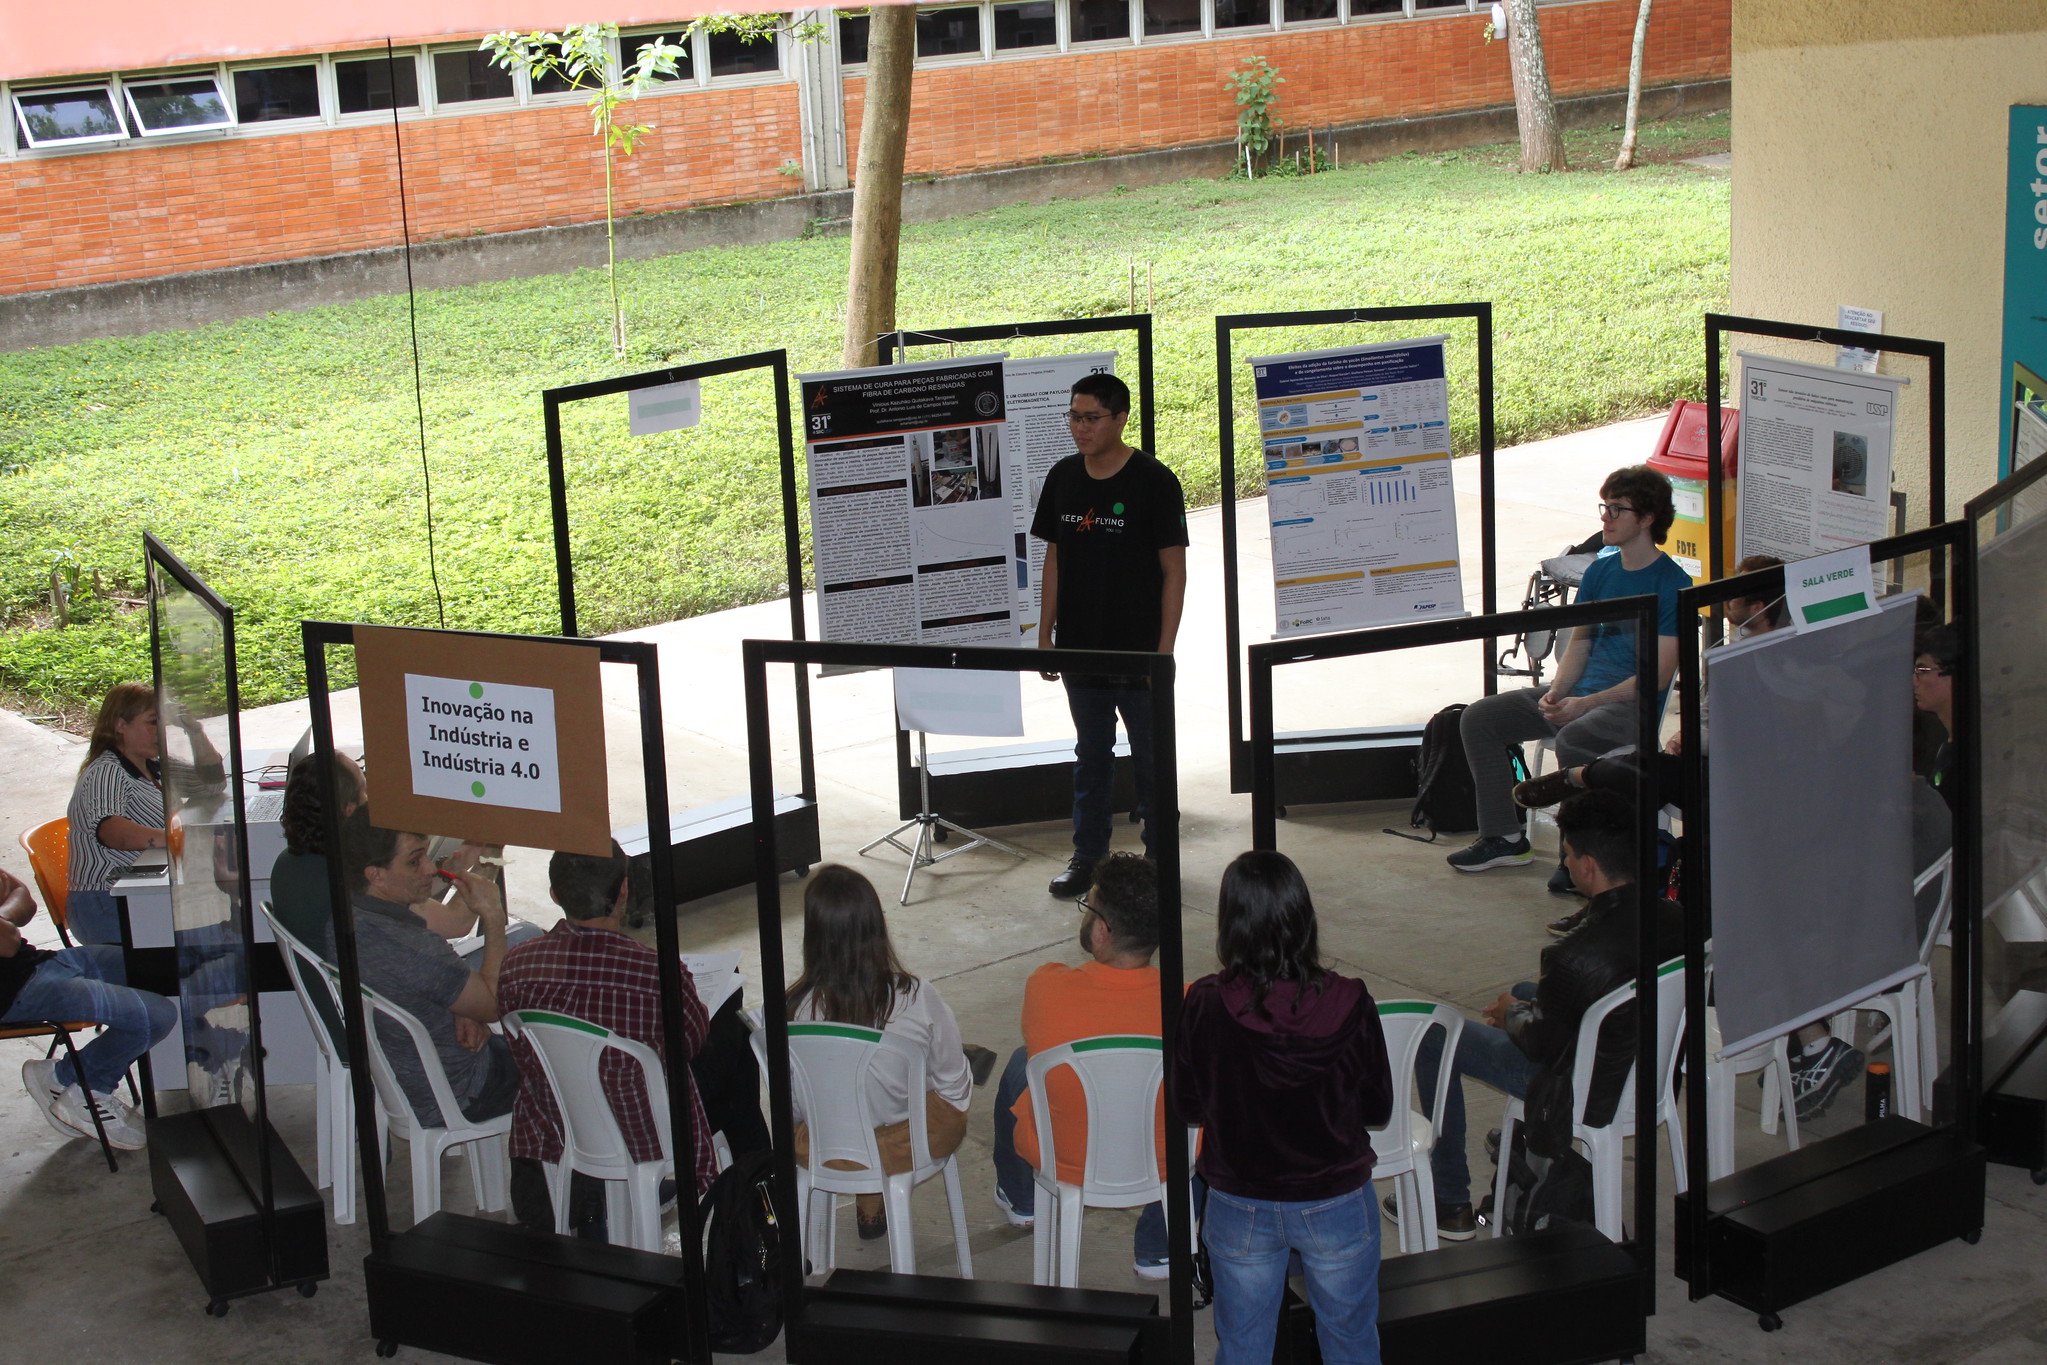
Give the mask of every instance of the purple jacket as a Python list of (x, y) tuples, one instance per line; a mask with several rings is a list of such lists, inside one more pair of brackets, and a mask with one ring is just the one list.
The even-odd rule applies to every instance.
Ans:
[(1275, 983), (1266, 997), (1267, 1020), (1252, 1010), (1250, 984), (1234, 974), (1202, 977), (1187, 992), (1178, 1034), (1174, 1072), (1178, 1110), (1185, 1122), (1205, 1128), (1197, 1169), (1211, 1187), (1242, 1198), (1302, 1203), (1345, 1196), (1370, 1182), (1374, 1161), (1370, 1130), (1390, 1118), (1394, 1088), (1376, 1004), (1361, 981), (1326, 973), (1318, 989), (1302, 992), (1290, 981)]

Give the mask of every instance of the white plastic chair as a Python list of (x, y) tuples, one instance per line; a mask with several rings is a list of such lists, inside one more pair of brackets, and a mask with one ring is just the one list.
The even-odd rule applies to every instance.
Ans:
[[(664, 1066), (650, 1047), (591, 1022), (553, 1011), (514, 1010), (505, 1017), (506, 1028), (527, 1039), (538, 1059), (562, 1120), (564, 1145), (561, 1161), (546, 1164), (557, 1233), (569, 1231), (569, 1180), (574, 1171), (607, 1182), (607, 1219), (616, 1244), (618, 1228), (629, 1228), (625, 1244), (648, 1251), (662, 1251), (661, 1179), (674, 1175), (672, 1136)], [(634, 1161), (600, 1078), (601, 1059), (607, 1050), (617, 1050), (637, 1064), (657, 1132), (661, 1155), (654, 1160)]]
[[(1388, 1056), (1396, 1086), (1392, 1115), (1387, 1124), (1371, 1132), (1375, 1155), (1373, 1180), (1394, 1179), (1400, 1249), (1404, 1253), (1438, 1249), (1435, 1200), (1429, 1157), (1441, 1125), (1456, 1050), (1465, 1020), (1450, 1006), (1423, 1001), (1381, 1001), (1378, 1006)], [(1417, 1054), (1429, 1029), (1440, 1025), (1446, 1033), (1434, 1087), (1434, 1103), (1426, 1117), (1413, 1108)]]
[[(1635, 1069), (1631, 1064), (1610, 1123), (1594, 1128), (1584, 1124), (1585, 1106), (1591, 1087), (1600, 1029), (1612, 1012), (1635, 997), (1633, 982), (1608, 994), (1587, 1009), (1579, 1026), (1573, 1072), (1572, 1140), (1582, 1145), (1593, 1170), (1595, 1226), (1614, 1243), (1624, 1239), (1623, 1141), (1635, 1133)], [(1655, 1058), (1660, 1091), (1656, 1114), (1668, 1137), (1678, 1193), (1685, 1191), (1682, 1121), (1675, 1108), (1674, 1084), (1678, 1047), (1684, 1020), (1684, 958), (1666, 960), (1657, 970), (1657, 1029)], [(1500, 1161), (1495, 1190), (1495, 1210), (1505, 1210), (1510, 1151), (1515, 1126), (1524, 1119), (1525, 1108), (1521, 1100), (1509, 1099), (1503, 1116)], [(1498, 1237), (1503, 1219), (1495, 1217), (1493, 1231)]]
[[(367, 1030), (370, 1072), (389, 1133), (405, 1139), (409, 1145), (415, 1225), (439, 1210), (441, 1195), (440, 1157), (450, 1147), (466, 1145), (475, 1204), (482, 1211), (502, 1211), (509, 1202), (508, 1137), (513, 1119), (509, 1113), (475, 1124), (463, 1117), (430, 1036), (417, 1018), (367, 986), (360, 988), (370, 1015)], [(444, 1125), (432, 1128), (420, 1122), (391, 1068), (376, 1022), (380, 1014), (404, 1028), (419, 1058)]]
[[(1028, 1060), (1027, 1076), (1041, 1164), (1034, 1173), (1038, 1194), (1033, 1222), (1034, 1283), (1078, 1288), (1080, 1244), (1085, 1207), (1130, 1208), (1164, 1202), (1169, 1194), (1158, 1162), (1157, 1129), (1163, 1073), (1162, 1041), (1155, 1036), (1119, 1035), (1081, 1039), (1042, 1051)], [(1080, 1186), (1060, 1181), (1047, 1077), (1063, 1065), (1080, 1083), (1086, 1109), (1087, 1139)]]
[[(317, 1188), (331, 1187), (336, 1224), (355, 1222), (357, 1157), (354, 1127), (354, 1101), (350, 1070), (316, 1005), (312, 992), (317, 989), (332, 1006), (335, 1019), (341, 1019), (340, 997), (331, 980), (331, 968), (280, 923), (270, 902), (264, 901), (261, 908), (271, 928), (320, 1055), (320, 1075), (316, 1083)], [(381, 1109), (377, 1115), (380, 1150), (385, 1146), (385, 1122)]]
[[(910, 1214), (910, 1194), (915, 1185), (942, 1175), (950, 1208), (959, 1275), (970, 1279), (973, 1272), (958, 1167), (953, 1155), (934, 1160), (930, 1153), (926, 1110), (927, 1072), (922, 1052), (907, 1042), (874, 1029), (836, 1023), (805, 1023), (788, 1025), (791, 1088), (808, 1129), (808, 1163), (796, 1169), (805, 1250), (816, 1272), (836, 1267), (836, 1195), (882, 1194), (886, 1205), (891, 1267), (897, 1273), (916, 1273), (916, 1253)], [(872, 1073), (879, 1066), (901, 1067), (906, 1076), (911, 1170), (884, 1176), (875, 1129), (892, 1120), (877, 1117), (871, 1110)], [(764, 1033), (756, 1026), (750, 1039), (764, 1075), (769, 1069)], [(825, 1163), (834, 1160), (851, 1161), (862, 1169), (834, 1169)]]

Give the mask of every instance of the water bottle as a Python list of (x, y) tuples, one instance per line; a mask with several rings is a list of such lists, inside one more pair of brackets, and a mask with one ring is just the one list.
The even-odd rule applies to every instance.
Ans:
[(1872, 1122), (1892, 1114), (1892, 1067), (1885, 1063), (1871, 1063), (1865, 1069), (1865, 1121)]

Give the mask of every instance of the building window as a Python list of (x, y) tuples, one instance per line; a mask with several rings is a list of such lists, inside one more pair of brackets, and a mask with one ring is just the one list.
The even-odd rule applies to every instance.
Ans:
[(1271, 24), (1270, 6), (1267, 0), (1214, 0), (1214, 28), (1218, 30), (1256, 26), (1265, 27)]
[(1130, 7), (1126, 0), (1072, 0), (1072, 42), (1085, 42), (1127, 39), (1131, 36)]
[(321, 114), (317, 65), (307, 64), (236, 71), (232, 74), (237, 118), (241, 124), (292, 119), (318, 119)]
[(1201, 29), (1202, 9), (1201, 0), (1143, 0), (1144, 32), (1147, 37), (1154, 37), (1185, 33), (1199, 33)]
[(29, 148), (68, 146), (115, 141), (128, 136), (110, 86), (14, 92), (13, 101), (23, 145)]
[(1283, 0), (1282, 11), (1284, 22), (1289, 24), (1331, 21), (1338, 19), (1338, 0)]
[(841, 65), (859, 65), (867, 62), (870, 19), (864, 14), (856, 16), (841, 14), (838, 19), (838, 35)]
[(1350, 0), (1349, 12), (1352, 18), (1386, 15), (1400, 16), (1405, 13), (1405, 0)]
[(672, 47), (681, 47), (681, 53), (676, 59), (675, 75), (671, 78), (656, 78), (685, 81), (694, 79), (694, 56), (692, 35), (682, 30), (656, 33), (630, 34), (621, 38), (622, 70), (629, 72), (639, 60), (644, 49), (655, 43), (664, 41)]
[(713, 33), (708, 36), (710, 76), (715, 77), (778, 72), (778, 37), (772, 34), (745, 41), (741, 35), (733, 33)]
[(479, 50), (459, 49), (433, 53), (435, 96), (437, 104), (445, 105), (453, 103), (513, 98), (515, 90), (511, 71), (494, 64), (490, 54)]
[(411, 109), (419, 106), (418, 63), (410, 53), (388, 58), (383, 53), (372, 57), (336, 58), (334, 66), (338, 114), (360, 114), (393, 109)]
[(996, 51), (1004, 51), (1055, 46), (1056, 42), (1056, 0), (1029, 0), (1028, 3), (994, 5), (994, 34)]
[(972, 6), (920, 11), (916, 17), (916, 51), (919, 58), (981, 54), (980, 7)]
[(1469, 10), (1470, 6), (1466, 0), (1414, 0), (1415, 11), (1449, 9), (1462, 11)]
[(136, 129), (145, 137), (229, 127), (234, 122), (215, 76), (208, 75), (124, 83), (123, 89)]

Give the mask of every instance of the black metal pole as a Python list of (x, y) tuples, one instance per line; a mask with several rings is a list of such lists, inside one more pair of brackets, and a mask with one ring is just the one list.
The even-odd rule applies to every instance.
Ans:
[[(1159, 950), (1164, 1112), (1170, 1117), (1179, 1115), (1174, 1072), (1181, 1007), (1185, 991), (1184, 913), (1178, 816), (1176, 672), (1172, 656), (1162, 655), (1152, 663), (1150, 675), (1153, 709), (1153, 769), (1151, 799), (1157, 815), (1152, 853), (1156, 862), (1160, 937)], [(1173, 1193), (1166, 1207), (1171, 1268), (1169, 1289), (1171, 1358), (1180, 1365), (1193, 1365), (1194, 1343), (1192, 1251), (1194, 1235), (1186, 1193), (1191, 1189), (1192, 1174), (1182, 1127), (1173, 1117), (1167, 1121), (1166, 1188)]]
[(1650, 700), (1658, 696), (1658, 613), (1654, 598), (1637, 598), (1634, 624), (1638, 764), (1635, 784), (1636, 882), (1638, 907), (1636, 997), (1637, 1044), (1635, 1099), (1635, 1194), (1630, 1248), (1640, 1270), (1641, 1309), (1645, 1317), (1655, 1312), (1656, 1185), (1658, 1124), (1664, 1073), (1657, 1067), (1661, 997), (1656, 926), (1662, 896), (1657, 881), (1657, 815), (1662, 803), (1657, 784), (1653, 757), (1658, 751), (1657, 732), (1661, 709)]
[(1249, 659), (1249, 714), (1251, 733), (1249, 741), (1251, 776), (1253, 847), (1259, 850), (1277, 850), (1276, 819), (1277, 815), (1276, 770), (1274, 751), (1273, 663), (1271, 647), (1264, 645), (1252, 646)]
[[(1725, 492), (1723, 485), (1722, 454), (1723, 409), (1721, 399), (1723, 380), (1720, 346), (1721, 331), (1716, 315), (1708, 314), (1705, 323), (1707, 422), (1707, 509), (1708, 579), (1724, 577), (1726, 565), (1721, 530), (1723, 525)], [(1719, 608), (1715, 603), (1713, 618), (1716, 628), (1719, 620)]]
[[(1494, 343), (1491, 303), (1485, 301), (1476, 305), (1479, 442), (1482, 587), (1481, 598), (1482, 614), (1490, 617), (1498, 612), (1498, 588), (1496, 554), (1498, 517), (1495, 487), (1496, 461), (1496, 419), (1494, 399)], [(1496, 695), (1498, 688), (1497, 638), (1486, 640), (1484, 655), (1484, 696)]]
[(553, 392), (543, 393), (544, 431), (547, 450), (550, 502), (553, 525), (561, 635), (573, 638), (579, 635), (566, 487), (565, 456), (562, 443), (559, 396)]
[[(1700, 729), (1704, 680), (1699, 630), (1678, 630), (1681, 732), (1686, 738), (1680, 761), (1683, 780), (1685, 831), (1680, 879), (1685, 934), (1687, 1027), (1684, 1037), (1687, 1098), (1686, 1111), (1687, 1217), (1673, 1235), (1684, 1240), (1688, 1254), (1690, 1299), (1696, 1301), (1712, 1294), (1712, 1281), (1708, 1226), (1709, 1144), (1711, 1140), (1708, 1088), (1711, 1082), (1706, 1039), (1707, 1001), (1707, 901), (1709, 820), (1703, 762), (1704, 744)], [(1678, 594), (1679, 621), (1697, 621), (1698, 605), (1692, 589)], [(1643, 1152), (1638, 1138), (1637, 1165), (1641, 1164)]]
[(1952, 550), (1958, 648), (1959, 686), (1954, 689), (1955, 754), (1960, 770), (1947, 779), (1958, 783), (1960, 798), (1952, 843), (1950, 995), (1951, 1083), (1956, 1127), (1964, 1141), (1974, 1141), (1979, 1130), (1983, 1073), (1983, 938), (1980, 915), (1984, 897), (1981, 834), (1983, 818), (1981, 758), (1983, 754), (1979, 583), (1976, 535), (1981, 520), (1971, 513), (1960, 525)]
[[(790, 376), (786, 350), (772, 352), (777, 415), (778, 452), (781, 464), (785, 567), (787, 581), (791, 640), (807, 639), (799, 505), (796, 482), (796, 450), (790, 402)], [(799, 756), (799, 798), (814, 802), (817, 792), (812, 711), (808, 670), (799, 664), (793, 671)]]
[(1242, 717), (1245, 703), (1241, 659), (1243, 646), (1239, 602), (1239, 570), (1238, 499), (1235, 458), (1233, 367), (1231, 352), (1232, 319), (1219, 316), (1215, 319), (1216, 386), (1218, 419), (1219, 499), (1222, 563), (1230, 792), (1243, 792), (1252, 786)]

